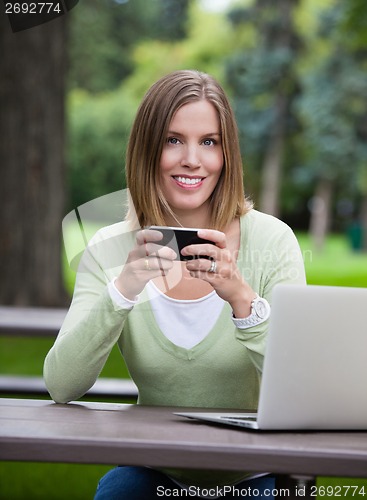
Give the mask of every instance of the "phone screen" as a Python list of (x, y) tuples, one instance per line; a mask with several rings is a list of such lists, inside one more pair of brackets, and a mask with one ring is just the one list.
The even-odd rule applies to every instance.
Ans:
[(185, 256), (181, 255), (181, 250), (188, 245), (203, 244), (215, 244), (214, 242), (199, 237), (197, 233), (198, 229), (169, 227), (167, 226), (152, 226), (148, 229), (160, 231), (163, 235), (163, 239), (157, 242), (159, 245), (171, 247), (176, 253), (178, 255), (177, 260), (183, 260), (181, 261), (191, 260), (197, 258), (203, 258), (210, 259), (210, 257), (204, 255), (192, 256)]

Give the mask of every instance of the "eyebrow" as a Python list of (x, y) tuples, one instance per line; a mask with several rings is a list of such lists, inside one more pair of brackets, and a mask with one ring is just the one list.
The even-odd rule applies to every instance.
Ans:
[[(211, 133), (206, 133), (201, 137), (214, 136), (219, 136), (223, 135), (219, 132), (209, 132)], [(179, 133), (179, 132), (168, 130), (167, 134), (178, 136), (183, 136), (184, 134)]]

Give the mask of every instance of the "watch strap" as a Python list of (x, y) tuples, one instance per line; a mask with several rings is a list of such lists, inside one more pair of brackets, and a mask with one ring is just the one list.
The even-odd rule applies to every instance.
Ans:
[(251, 313), (248, 317), (244, 318), (235, 318), (232, 313), (232, 320), (237, 329), (247, 329), (259, 325), (263, 323), (269, 319), (271, 309), (269, 304), (267, 300), (256, 295), (256, 296), (251, 303)]

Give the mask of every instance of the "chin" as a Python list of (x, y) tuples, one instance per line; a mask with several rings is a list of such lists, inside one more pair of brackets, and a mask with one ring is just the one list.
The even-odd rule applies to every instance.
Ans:
[(172, 200), (172, 202), (168, 201), (168, 202), (170, 206), (173, 210), (185, 211), (184, 210), (190, 211), (197, 210), (203, 207), (203, 205), (206, 205), (207, 201), (207, 200), (200, 201), (188, 200)]

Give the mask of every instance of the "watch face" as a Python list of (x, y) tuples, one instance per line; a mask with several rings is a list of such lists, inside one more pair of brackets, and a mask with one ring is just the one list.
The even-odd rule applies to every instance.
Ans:
[(262, 319), (267, 316), (267, 309), (266, 304), (263, 300), (259, 299), (254, 303), (254, 308), (257, 315), (259, 317)]

